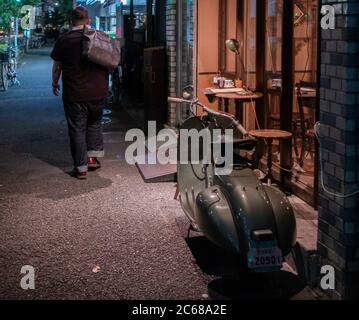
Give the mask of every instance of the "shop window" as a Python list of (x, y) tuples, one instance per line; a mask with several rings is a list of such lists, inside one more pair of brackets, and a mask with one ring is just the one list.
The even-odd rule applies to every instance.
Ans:
[[(218, 43), (220, 59), (219, 68), (219, 72), (223, 75), (234, 78), (236, 76), (237, 68), (237, 61), (236, 57), (225, 45), (225, 39), (237, 39), (238, 34), (237, 25), (238, 20), (237, 11), (237, 1), (225, 0), (220, 0), (219, 3), (220, 10), (220, 14), (218, 18), (220, 27), (219, 37), (218, 39), (219, 43)], [(243, 41), (241, 44), (241, 48), (243, 48)]]
[(256, 43), (257, 39), (256, 18), (256, 12), (257, 0), (249, 0), (244, 2), (244, 8), (245, 20), (243, 36), (245, 45), (245, 48), (243, 56), (243, 60), (245, 68), (244, 73), (244, 82), (247, 87), (254, 90), (256, 87)]
[[(315, 185), (315, 159), (316, 153), (313, 127), (316, 120), (316, 80), (317, 68), (318, 0), (294, 0), (290, 2), (285, 0), (197, 0), (197, 24), (197, 90), (200, 101), (215, 109), (221, 107), (218, 100), (211, 103), (203, 93), (204, 89), (213, 86), (213, 77), (219, 72), (229, 78), (241, 77), (248, 89), (263, 91), (264, 97), (257, 108), (245, 107), (240, 118), (247, 130), (261, 128), (291, 131), (294, 139), (281, 143), (275, 140), (273, 148), (274, 172), (275, 178), (308, 202), (313, 204)], [(239, 43), (239, 55), (234, 54), (225, 47), (225, 39), (237, 39)], [(265, 144), (257, 156), (260, 168), (266, 170), (266, 160)], [(282, 22), (293, 23), (289, 28), (285, 28)], [(229, 112), (234, 113), (235, 109), (233, 105), (229, 105)]]
[(265, 73), (267, 86), (266, 103), (266, 127), (270, 129), (281, 129), (281, 118), (291, 111), (291, 131), (293, 135), (291, 155), (281, 153), (279, 142), (274, 148), (274, 160), (277, 173), (276, 178), (280, 179), (281, 157), (291, 157), (290, 162), (292, 166), (291, 170), (292, 174), (291, 189), (300, 196), (310, 203), (313, 203), (315, 179), (315, 158), (316, 154), (314, 129), (316, 110), (317, 41), (318, 26), (317, 22), (318, 12), (318, 0), (295, 0), (293, 10), (294, 19), (293, 46), (293, 103), (281, 107), (283, 69), (282, 71), (282, 60), (286, 53), (283, 51), (283, 0), (266, 0), (265, 49)]
[[(218, 101), (210, 103), (203, 93), (204, 88), (213, 87), (213, 78), (219, 73), (230, 78), (235, 78), (238, 67), (238, 59), (225, 45), (225, 40), (231, 38), (238, 39), (238, 13), (237, 0), (198, 0), (197, 3), (197, 85), (197, 93), (201, 102), (206, 104), (215, 109), (219, 108)], [(243, 51), (243, 41), (241, 45)], [(232, 113), (234, 108), (231, 106)]]
[[(193, 85), (193, 40), (194, 36), (193, 31), (193, 10), (194, 12), (193, 0), (183, 0), (177, 3), (178, 19), (178, 25), (179, 31), (177, 35), (179, 39), (178, 40), (179, 45), (177, 55), (177, 75), (177, 92), (181, 92), (184, 87), (189, 85)], [(178, 116), (181, 122), (190, 116), (187, 103), (176, 110), (178, 110)]]
[[(256, 11), (257, 7), (257, 0), (246, 0), (241, 2), (239, 9), (239, 26), (241, 30), (237, 32), (241, 40), (243, 38), (243, 49), (241, 55), (238, 60), (237, 73), (237, 78), (241, 78), (246, 87), (255, 92), (257, 85), (256, 73), (257, 69), (256, 64), (256, 57), (257, 31), (256, 27), (257, 21), (257, 15)], [(254, 103), (253, 102), (245, 104), (247, 105), (242, 109), (243, 115), (242, 121), (247, 130), (252, 130), (256, 129), (256, 125), (258, 120), (257, 115), (254, 111)]]
[(266, 51), (265, 60), (266, 76), (268, 93), (266, 125), (268, 129), (280, 129), (280, 98), (282, 82), (282, 74), (281, 70), (282, 62), (282, 28), (283, 6), (283, 0), (268, 0), (266, 4), (266, 16), (265, 53)]
[(316, 120), (316, 92), (317, 70), (317, 42), (318, 24), (317, 20), (318, 14), (318, 0), (296, 0), (294, 8), (295, 27), (294, 28), (294, 80), (295, 88), (293, 106), (293, 114), (292, 129), (294, 137), (293, 141), (294, 181), (298, 187), (308, 194), (313, 197), (315, 169), (315, 155), (316, 157), (314, 125)]

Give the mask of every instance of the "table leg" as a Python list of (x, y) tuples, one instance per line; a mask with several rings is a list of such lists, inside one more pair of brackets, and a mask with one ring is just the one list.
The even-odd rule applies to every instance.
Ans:
[(300, 160), (299, 163), (302, 168), (304, 166), (304, 162), (306, 151), (306, 147), (307, 147), (306, 143), (306, 139), (305, 132), (303, 135), (302, 133), (301, 146)]
[(219, 98), (218, 100), (219, 108), (220, 111), (224, 111), (223, 108), (223, 99)]
[(229, 111), (229, 99), (228, 98), (224, 98), (225, 110), (226, 113), (230, 112)]
[(268, 169), (267, 177), (268, 185), (271, 185), (273, 179), (272, 176), (272, 166), (273, 162), (272, 161), (272, 147), (273, 139), (267, 139), (268, 149), (267, 167)]
[(238, 99), (235, 99), (235, 105), (236, 111), (235, 115), (236, 119), (240, 122), (242, 121), (243, 102)]

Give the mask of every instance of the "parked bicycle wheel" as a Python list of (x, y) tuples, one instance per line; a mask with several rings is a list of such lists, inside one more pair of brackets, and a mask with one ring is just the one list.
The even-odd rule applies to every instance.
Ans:
[(13, 85), (17, 84), (20, 85), (20, 83), (17, 78), (17, 62), (15, 49), (11, 48), (5, 52), (1, 52), (0, 59), (1, 66), (0, 67), (0, 88), (1, 88), (5, 91), (8, 89), (9, 85)]
[(3, 91), (7, 91), (8, 87), (8, 63), (4, 62), (1, 63), (0, 74), (0, 84), (1, 88)]
[(17, 62), (15, 57), (14, 57), (10, 59), (10, 62), (8, 68), (8, 78), (11, 82), (12, 85), (19, 84), (18, 80), (17, 79)]

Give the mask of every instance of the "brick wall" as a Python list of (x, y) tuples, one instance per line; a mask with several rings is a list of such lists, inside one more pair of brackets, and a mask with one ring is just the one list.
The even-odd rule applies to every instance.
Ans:
[[(166, 9), (166, 41), (167, 45), (168, 67), (168, 77), (169, 85), (168, 83), (169, 96), (176, 96), (176, 70), (177, 66), (176, 61), (177, 56), (176, 51), (177, 50), (176, 33), (177, 22), (176, 21), (177, 12), (176, 10), (177, 0), (167, 0)], [(170, 102), (169, 106), (168, 119), (168, 123), (171, 127), (176, 125), (176, 104)]]
[[(331, 191), (341, 194), (349, 194), (359, 189), (359, 47), (359, 2), (355, 0), (323, 0), (322, 4), (334, 5), (336, 12), (336, 25), (334, 30), (322, 30), (321, 80), (320, 105), (321, 137), (324, 185)], [(320, 187), (319, 206), (319, 223), (318, 248), (325, 265), (332, 265), (336, 270), (336, 289), (333, 295), (338, 298), (350, 299), (359, 297), (359, 201), (358, 195), (345, 198), (332, 196)]]

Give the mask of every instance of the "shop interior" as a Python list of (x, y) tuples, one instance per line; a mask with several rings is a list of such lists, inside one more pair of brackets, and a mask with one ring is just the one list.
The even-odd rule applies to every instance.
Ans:
[[(216, 0), (210, 1), (198, 0), (196, 14), (197, 37), (196, 79), (197, 94), (202, 102), (216, 109), (234, 114), (239, 118), (247, 130), (269, 129), (287, 131), (291, 136), (273, 139), (269, 156), (267, 143), (262, 138), (262, 151), (255, 155), (247, 153), (248, 157), (258, 157), (258, 167), (265, 173), (271, 157), (273, 177), (286, 189), (314, 206), (317, 192), (317, 150), (314, 127), (318, 113), (317, 89), (318, 41), (318, 0), (297, 0), (293, 2), (281, 0)], [(238, 103), (237, 98), (230, 94), (222, 94), (221, 88), (211, 100), (207, 91), (220, 86), (227, 88), (240, 87), (253, 92), (253, 96)], [(219, 85), (218, 80), (222, 78), (230, 80)]]
[[(265, 175), (270, 162), (273, 179), (289, 192), (295, 194), (316, 208), (318, 157), (314, 128), (319, 111), (317, 93), (318, 49), (318, 0), (297, 0), (293, 2), (281, 0), (196, 0), (183, 0), (177, 7), (177, 18), (176, 35), (172, 40), (166, 37), (166, 2), (162, 0), (131, 0), (122, 5), (120, 13), (122, 17), (121, 35), (124, 39), (122, 61), (122, 100), (126, 107), (126, 99), (130, 100), (128, 112), (145, 125), (150, 119), (164, 125), (168, 121), (167, 94), (170, 81), (167, 74), (176, 73), (175, 91), (180, 92), (187, 84), (193, 84), (200, 101), (212, 108), (233, 114), (239, 119), (248, 131), (268, 129), (285, 131), (286, 135), (273, 138), (269, 147), (267, 140), (260, 137), (256, 154), (247, 152), (246, 157), (257, 162), (258, 167)], [(208, 95), (208, 89), (219, 88), (218, 79), (225, 79), (225, 89), (242, 88), (247, 94), (240, 99), (230, 94)], [(167, 70), (169, 40), (181, 43), (176, 52), (176, 69)], [(178, 125), (189, 116), (187, 106), (177, 108), (176, 117)]]

